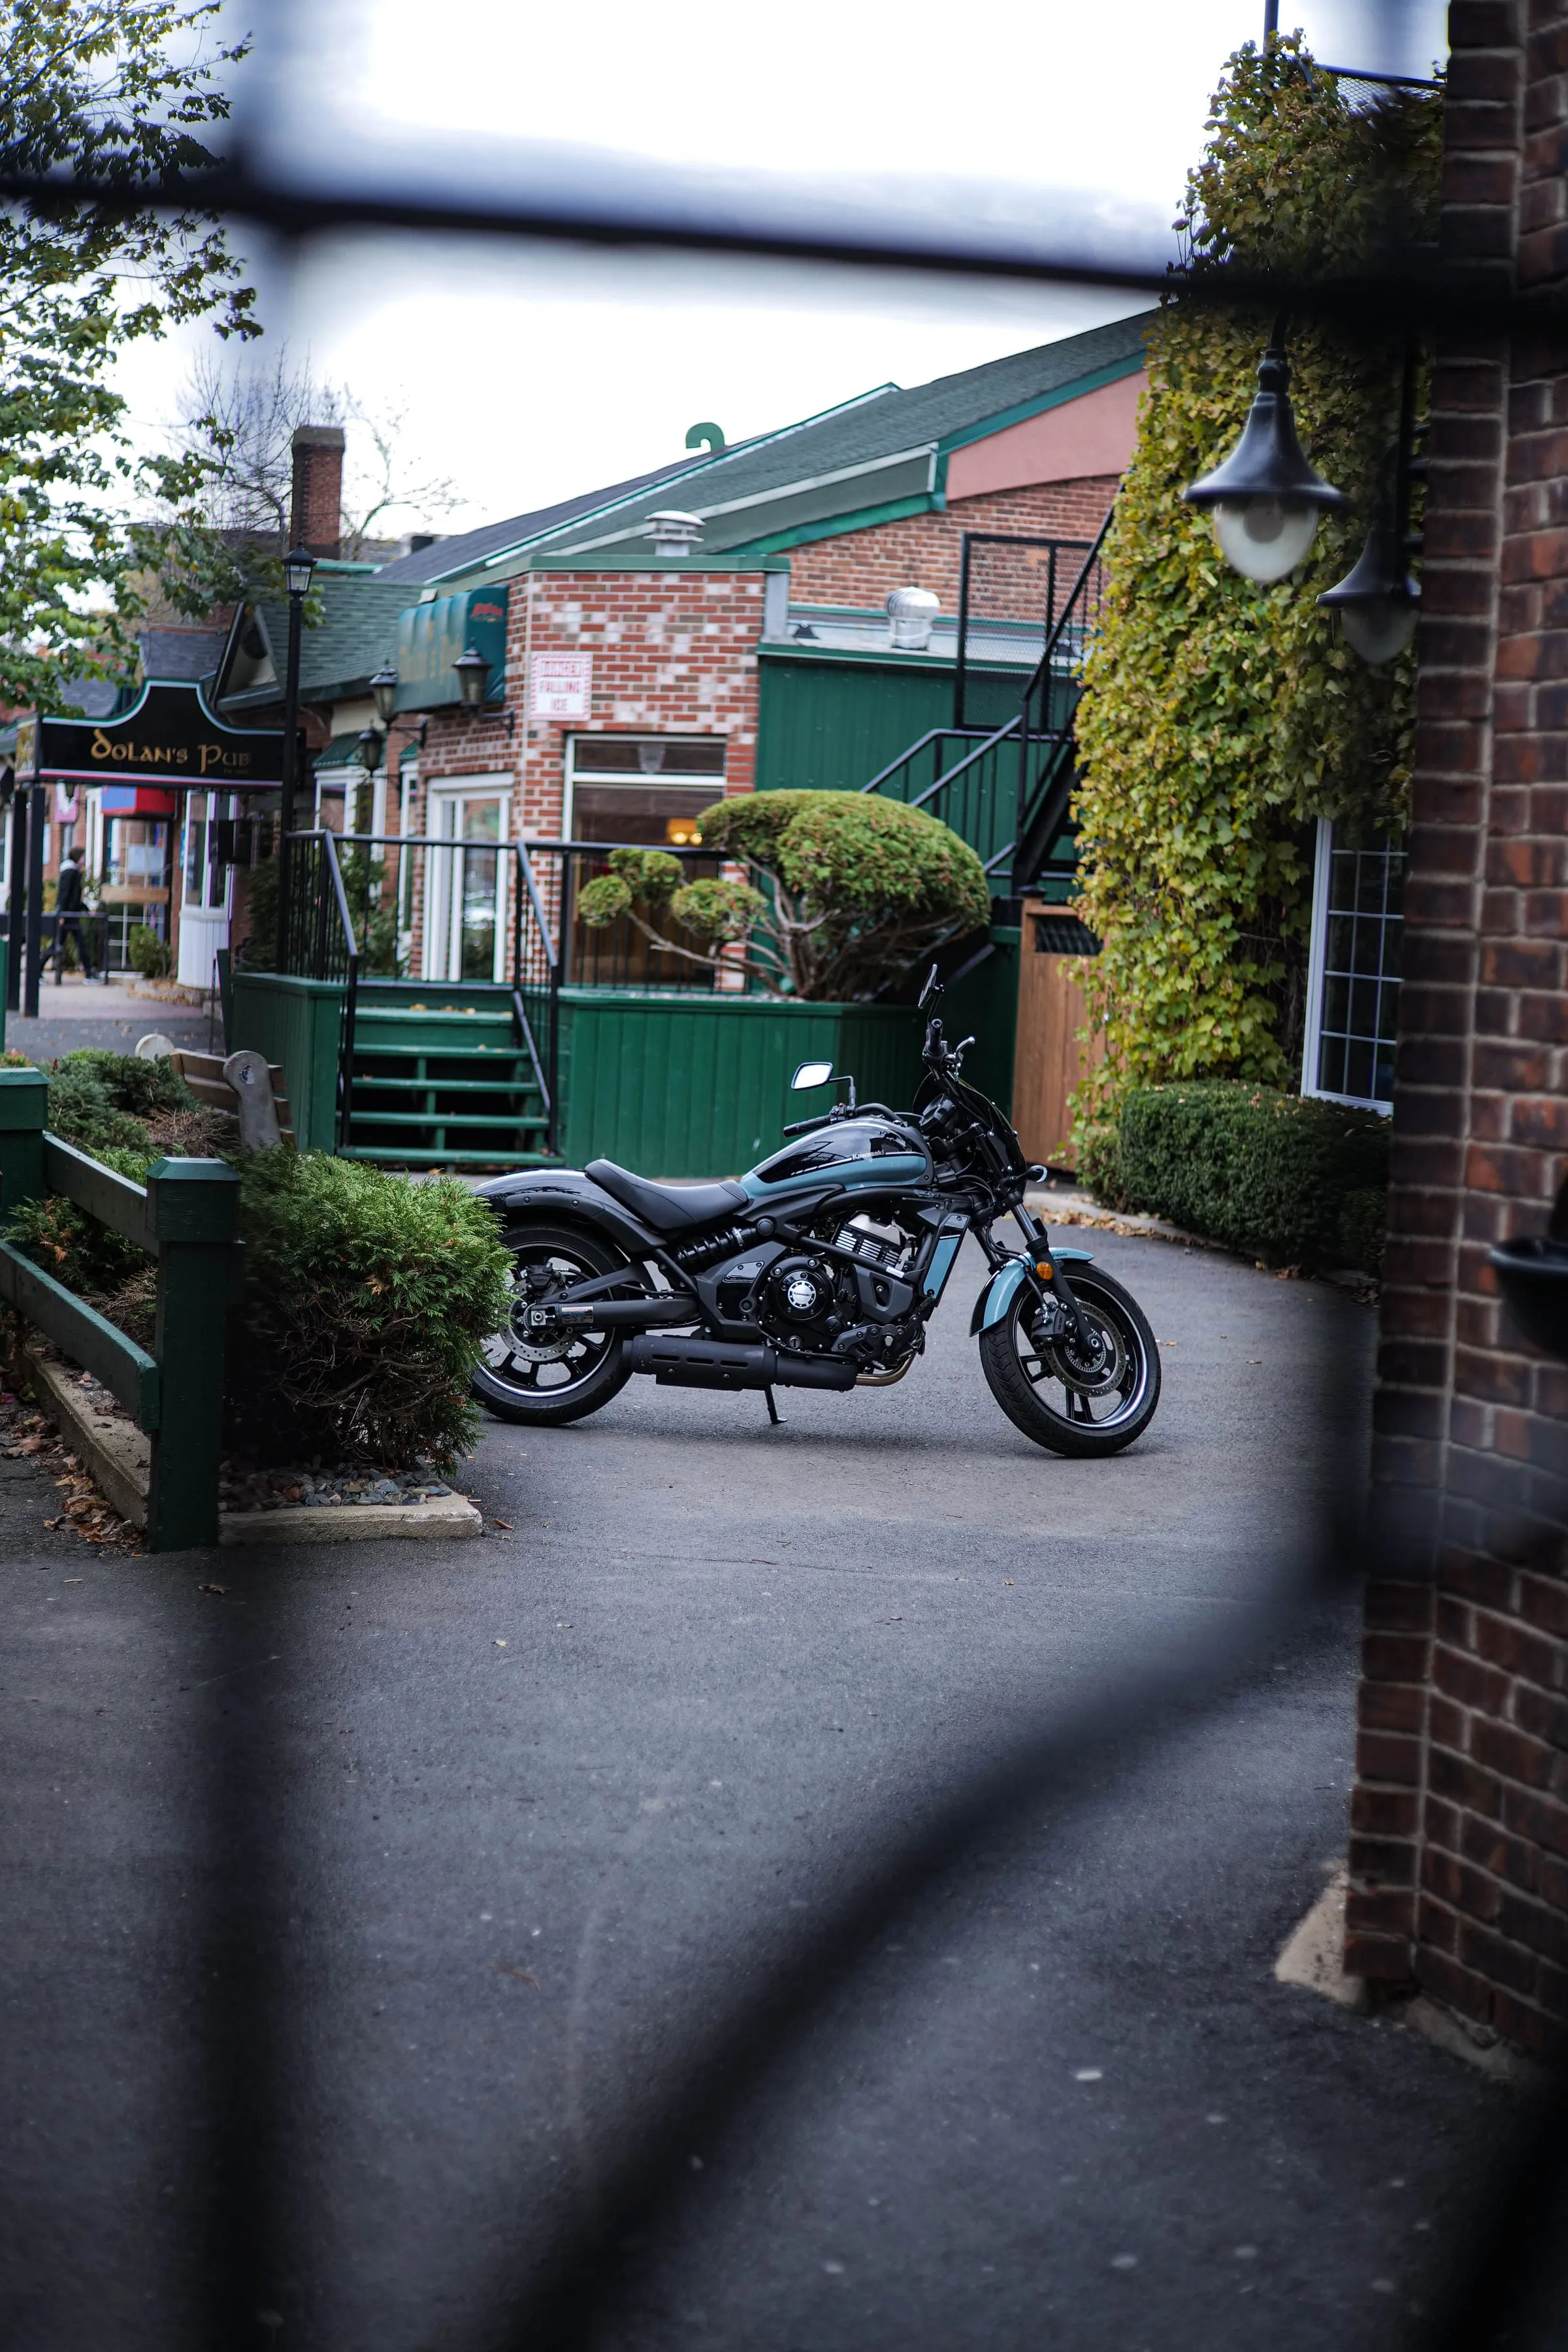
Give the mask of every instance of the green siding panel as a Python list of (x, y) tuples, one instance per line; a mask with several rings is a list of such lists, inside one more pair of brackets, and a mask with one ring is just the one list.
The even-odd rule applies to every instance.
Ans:
[(858, 790), (929, 730), (952, 723), (953, 681), (951, 670), (842, 662), (774, 661), (761, 656), (757, 788)]
[(298, 1148), (332, 1152), (335, 1149), (337, 1079), (344, 991), (342, 983), (270, 973), (235, 972), (232, 984), (234, 1007), (231, 1049), (252, 1048), (283, 1067)]
[(909, 1008), (802, 1004), (752, 998), (650, 998), (620, 992), (565, 990), (561, 1005), (562, 1151), (567, 1164), (580, 1168), (595, 1156), (612, 1159), (654, 1179), (733, 1177), (777, 1147), (785, 1123), (829, 1107), (833, 1095), (792, 1096), (788, 1081), (799, 1061), (832, 1057), (837, 1069), (853, 1071), (861, 1097), (907, 1108), (919, 1079), (920, 1018)]

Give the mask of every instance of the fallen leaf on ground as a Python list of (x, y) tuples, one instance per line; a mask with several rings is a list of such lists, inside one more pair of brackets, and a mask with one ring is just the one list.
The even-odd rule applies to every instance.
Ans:
[(206, 1582), (199, 1585), (196, 1589), (202, 1593), (216, 1595), (226, 1595), (230, 1588), (216, 1582)]
[(513, 1524), (493, 1517), (491, 1522), (493, 1527), (509, 1532), (512, 1531)]
[(504, 1973), (532, 1985), (537, 1989), (542, 1989), (538, 1979), (531, 1970), (508, 1964), (492, 1963), (492, 1967), (500, 1973)]

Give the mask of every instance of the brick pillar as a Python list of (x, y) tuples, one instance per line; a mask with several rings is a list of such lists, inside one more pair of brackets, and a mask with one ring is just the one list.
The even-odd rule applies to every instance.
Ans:
[(295, 429), (292, 437), (292, 475), (290, 517), (290, 546), (302, 544), (314, 555), (336, 558), (341, 552), (342, 472), (345, 434), (340, 426), (305, 425)]
[[(1568, 338), (1443, 336), (1434, 358), (1427, 519), (1405, 967), (1373, 1462), (1378, 1576), (1368, 1591), (1347, 1915), (1347, 1966), (1370, 1979), (1416, 1984), (1530, 2049), (1547, 2048), (1568, 2020), (1568, 1373), (1527, 1345), (1502, 1312), (1486, 1255), (1496, 1240), (1542, 1231), (1568, 1167)], [(1468, 0), (1452, 9), (1442, 236), (1446, 257), (1501, 287), (1558, 281), (1568, 272), (1568, 12), (1509, 0)]]

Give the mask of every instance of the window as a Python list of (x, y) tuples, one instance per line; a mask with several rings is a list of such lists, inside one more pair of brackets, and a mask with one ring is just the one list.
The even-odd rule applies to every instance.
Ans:
[(726, 743), (723, 738), (637, 737), (625, 735), (576, 736), (570, 740), (568, 837), (582, 841), (687, 846), (699, 840), (695, 820), (701, 811), (723, 796)]
[(1319, 821), (1314, 885), (1302, 1093), (1386, 1111), (1392, 1108), (1403, 925), (1402, 893), (1406, 854), (1399, 844), (1383, 835), (1359, 844), (1327, 819)]

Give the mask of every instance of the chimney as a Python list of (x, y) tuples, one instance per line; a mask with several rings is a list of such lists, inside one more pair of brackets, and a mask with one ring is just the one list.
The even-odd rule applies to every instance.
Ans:
[(291, 546), (301, 544), (315, 556), (335, 558), (340, 554), (342, 470), (345, 434), (341, 426), (307, 425), (297, 427), (292, 436), (292, 478), (289, 535)]

